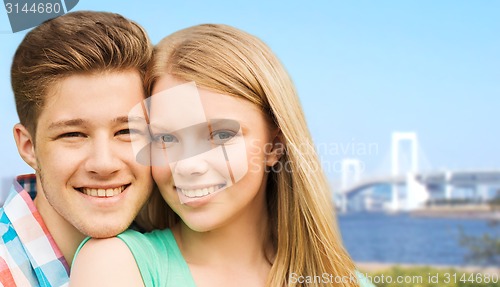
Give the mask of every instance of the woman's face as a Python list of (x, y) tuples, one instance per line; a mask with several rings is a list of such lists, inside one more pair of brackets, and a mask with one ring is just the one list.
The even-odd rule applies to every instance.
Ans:
[(197, 88), (193, 82), (187, 83), (167, 75), (160, 78), (155, 85), (150, 102), (150, 128), (152, 136), (151, 155), (152, 173), (163, 197), (189, 228), (200, 232), (212, 230), (227, 224), (241, 216), (258, 216), (265, 213), (265, 184), (267, 177), (265, 172), (266, 166), (274, 164), (277, 157), (271, 152), (274, 133), (269, 127), (263, 113), (254, 104), (242, 99)]

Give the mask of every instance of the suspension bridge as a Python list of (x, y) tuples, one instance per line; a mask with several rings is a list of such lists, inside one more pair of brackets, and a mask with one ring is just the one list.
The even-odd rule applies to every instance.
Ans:
[[(335, 194), (338, 210), (345, 211), (350, 209), (373, 210), (379, 210), (395, 212), (400, 211), (409, 211), (421, 208), (429, 201), (438, 200), (450, 202), (454, 200), (467, 200), (475, 202), (484, 202), (491, 198), (491, 188), (500, 188), (500, 170), (422, 170), (419, 165), (419, 144), (416, 132), (395, 132), (392, 134), (391, 153), (390, 160), (391, 164), (390, 171), (384, 174), (368, 176), (362, 174), (362, 161), (355, 158), (344, 158), (341, 163), (341, 183)], [(409, 162), (405, 165), (402, 157), (406, 158), (409, 154)], [(409, 144), (409, 148), (403, 148), (403, 144)]]

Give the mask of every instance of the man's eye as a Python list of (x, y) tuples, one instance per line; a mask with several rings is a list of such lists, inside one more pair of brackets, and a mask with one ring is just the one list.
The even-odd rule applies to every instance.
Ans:
[(223, 144), (232, 139), (236, 134), (235, 132), (226, 130), (222, 130), (220, 131), (216, 131), (211, 134), (211, 138), (214, 143), (217, 144)]
[(116, 131), (116, 135), (143, 135), (144, 133), (143, 131), (138, 129), (131, 128), (129, 129), (123, 129), (117, 132)]
[(132, 131), (129, 129), (123, 129), (117, 132), (116, 131), (116, 135), (131, 134)]
[(81, 137), (85, 137), (85, 135), (83, 133), (79, 132), (67, 132), (69, 133), (65, 133), (58, 136), (58, 138), (66, 138)]

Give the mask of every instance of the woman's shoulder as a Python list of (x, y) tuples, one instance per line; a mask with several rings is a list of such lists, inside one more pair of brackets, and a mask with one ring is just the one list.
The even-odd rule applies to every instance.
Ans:
[(137, 259), (139, 257), (145, 257), (149, 261), (156, 259), (165, 262), (171, 261), (176, 262), (184, 261), (179, 248), (171, 229), (163, 229), (161, 230), (154, 230), (150, 232), (143, 233), (133, 230), (128, 230), (116, 236), (123, 241), (129, 248)]
[[(119, 286), (141, 286), (142, 280), (133, 256), (128, 247), (122, 241), (117, 238), (109, 238), (107, 239), (86, 239), (79, 248), (72, 265), (71, 274), (71, 280), (72, 286), (111, 286), (107, 283), (119, 284)], [(128, 274), (125, 276), (122, 274)]]
[(135, 259), (147, 286), (163, 286), (169, 282), (174, 282), (178, 283), (175, 278), (180, 276), (183, 278), (189, 278), (190, 274), (187, 265), (184, 260), (173, 235), (170, 229), (164, 229), (162, 230), (156, 230), (146, 233), (142, 233), (132, 230), (128, 230), (117, 236), (129, 247)]
[(128, 245), (135, 244), (146, 247), (150, 248), (159, 249), (165, 249), (165, 243), (168, 243), (174, 240), (170, 229), (154, 230), (150, 232), (144, 233), (129, 229), (116, 236), (123, 241)]
[(162, 238), (168, 237), (171, 233), (171, 229), (167, 228), (168, 229), (156, 229), (149, 232), (142, 232), (132, 229), (128, 229), (119, 234), (117, 237), (125, 236), (136, 237), (145, 239), (147, 238), (148, 239), (156, 237), (164, 237)]
[[(87, 258), (91, 259), (95, 256), (98, 257), (102, 254), (112, 255), (117, 254), (123, 254), (123, 250), (127, 250), (127, 246), (120, 240), (114, 237), (111, 238), (99, 239), (88, 237), (87, 236), (80, 244), (76, 251), (73, 259), (72, 266), (74, 265), (76, 259)], [(113, 258), (117, 258), (115, 255)]]

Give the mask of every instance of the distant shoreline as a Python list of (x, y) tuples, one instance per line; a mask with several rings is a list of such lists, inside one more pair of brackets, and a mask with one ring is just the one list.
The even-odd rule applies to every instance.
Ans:
[(398, 267), (406, 269), (415, 268), (423, 268), (428, 267), (447, 270), (453, 269), (459, 272), (470, 273), (495, 274), (500, 274), (500, 267), (494, 266), (474, 266), (470, 265), (461, 266), (443, 265), (421, 264), (413, 264), (391, 263), (369, 262), (356, 262), (357, 268), (362, 272), (374, 273), (379, 272), (383, 272), (391, 269), (395, 267)]
[(423, 217), (430, 217), (449, 218), (470, 219), (474, 219), (495, 220), (500, 221), (500, 210), (492, 210), (489, 205), (446, 205), (444, 206), (433, 206), (427, 207), (409, 212), (410, 216)]

